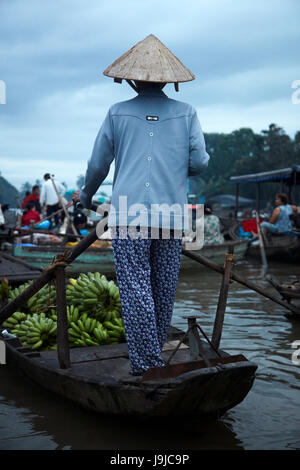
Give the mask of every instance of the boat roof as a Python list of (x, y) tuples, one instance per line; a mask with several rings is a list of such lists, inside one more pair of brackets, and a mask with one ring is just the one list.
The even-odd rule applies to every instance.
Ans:
[(252, 174), (236, 176), (232, 176), (229, 181), (233, 184), (240, 184), (252, 182), (260, 182), (271, 181), (275, 182), (284, 180), (288, 184), (292, 185), (296, 183), (296, 184), (300, 184), (300, 165), (292, 165), (291, 167), (277, 170)]

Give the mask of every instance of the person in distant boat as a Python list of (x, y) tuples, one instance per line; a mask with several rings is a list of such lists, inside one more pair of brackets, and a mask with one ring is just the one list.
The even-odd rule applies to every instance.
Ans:
[(21, 221), (22, 226), (28, 226), (34, 223), (40, 222), (41, 218), (40, 219), (40, 214), (35, 210), (35, 206), (34, 202), (29, 202), (27, 205), (27, 212), (22, 216)]
[(297, 206), (288, 204), (288, 198), (286, 194), (282, 193), (277, 193), (275, 200), (275, 209), (274, 209), (271, 217), (268, 222), (266, 221), (262, 222), (261, 226), (265, 232), (269, 232), (275, 234), (286, 234), (291, 231), (292, 227), (292, 222), (290, 218), (291, 214), (297, 214), (298, 211)]
[(28, 203), (33, 202), (35, 206), (35, 210), (40, 213), (41, 212), (40, 199), (40, 194), (39, 187), (38, 185), (34, 185), (32, 188), (32, 192), (31, 193), (28, 191), (26, 192), (26, 196), (22, 203), (22, 208), (27, 208)]
[[(46, 173), (44, 176), (45, 183), (43, 184), (40, 197), (40, 203), (42, 207), (46, 206), (47, 210), (47, 217), (51, 216), (52, 214), (56, 212), (60, 209), (59, 200), (53, 184), (50, 177), (50, 173)], [(61, 196), (63, 196), (65, 192), (65, 187), (60, 183), (55, 180), (55, 184), (57, 189)], [(57, 213), (54, 217), (55, 223), (57, 226), (59, 223), (59, 217)]]
[(28, 202), (30, 202), (31, 193), (30, 191), (26, 191), (25, 195), (25, 199), (24, 197), (22, 204), (22, 208), (25, 209), (27, 205)]
[[(87, 218), (85, 214), (81, 212), (78, 212), (74, 217), (73, 221), (76, 231), (82, 236), (86, 236), (90, 233), (89, 232), (86, 227), (87, 225)], [(76, 236), (77, 235), (68, 235), (68, 242), (75, 242), (78, 240)]]
[[(224, 237), (221, 233), (220, 222), (219, 218), (215, 215), (213, 213), (211, 206), (205, 203), (204, 208), (204, 245), (214, 245), (221, 244), (225, 243)], [(197, 220), (196, 223), (197, 225)]]
[(32, 188), (32, 192), (30, 200), (30, 202), (33, 202), (35, 206), (35, 210), (40, 213), (41, 213), (40, 198), (40, 190), (39, 185), (34, 185)]

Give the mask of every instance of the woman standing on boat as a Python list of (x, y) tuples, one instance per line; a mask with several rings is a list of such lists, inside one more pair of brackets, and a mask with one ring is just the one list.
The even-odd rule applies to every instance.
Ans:
[(293, 213), (297, 214), (297, 207), (294, 205), (287, 204), (288, 200), (287, 195), (283, 193), (277, 193), (275, 200), (275, 204), (276, 206), (268, 223), (267, 221), (262, 222), (261, 227), (268, 232), (276, 234), (284, 234), (290, 232), (292, 228), (292, 222), (290, 217)]
[[(123, 55), (105, 70), (104, 74), (113, 78), (120, 84), (124, 78), (138, 94), (134, 99), (116, 104), (111, 107), (97, 136), (85, 178), (85, 184), (80, 194), (80, 200), (85, 207), (90, 207), (92, 197), (108, 174), (111, 163), (115, 158), (115, 168), (112, 199), (108, 222), (108, 226), (114, 229), (112, 241), (116, 271), (122, 306), (122, 312), (125, 328), (132, 375), (140, 375), (150, 368), (164, 366), (161, 352), (168, 335), (173, 309), (180, 264), (182, 237), (183, 210), (186, 203), (187, 176), (200, 174), (207, 166), (210, 157), (206, 152), (203, 134), (194, 108), (187, 104), (170, 99), (161, 91), (167, 83), (173, 83), (178, 92), (178, 83), (193, 80), (194, 76), (155, 36), (150, 35)], [(161, 205), (181, 209), (171, 213)], [(170, 232), (166, 239), (162, 228)], [(152, 229), (157, 229), (154, 238)]]

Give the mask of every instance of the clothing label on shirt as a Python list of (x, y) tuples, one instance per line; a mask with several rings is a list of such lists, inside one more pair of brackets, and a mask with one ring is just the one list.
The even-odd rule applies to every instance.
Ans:
[(158, 121), (159, 119), (159, 117), (157, 116), (146, 116), (146, 120), (151, 121)]

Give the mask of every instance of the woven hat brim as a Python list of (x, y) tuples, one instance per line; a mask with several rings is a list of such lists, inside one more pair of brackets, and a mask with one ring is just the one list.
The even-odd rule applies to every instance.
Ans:
[(178, 83), (191, 81), (195, 79), (195, 75), (181, 63), (181, 61), (157, 38), (153, 35), (150, 35), (138, 43), (111, 64), (102, 74), (112, 78), (130, 80), (150, 82), (171, 83)]

